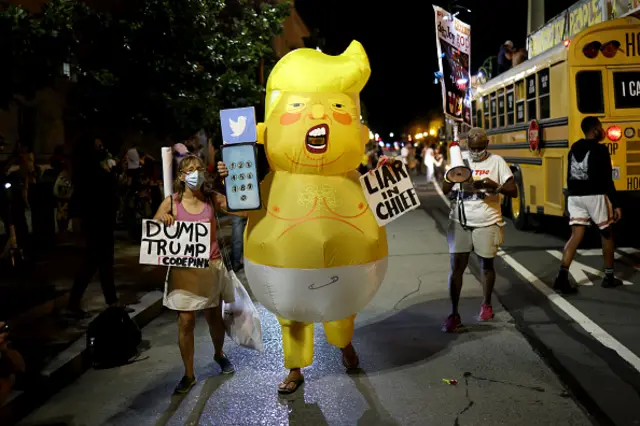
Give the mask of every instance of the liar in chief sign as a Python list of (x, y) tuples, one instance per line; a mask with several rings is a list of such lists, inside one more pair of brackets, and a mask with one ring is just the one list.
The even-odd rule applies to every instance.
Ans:
[(415, 189), (403, 163), (399, 161), (395, 161), (388, 166), (384, 166), (365, 174), (362, 178), (369, 203), (374, 211), (378, 224), (382, 226), (405, 213), (416, 208), (420, 205)]

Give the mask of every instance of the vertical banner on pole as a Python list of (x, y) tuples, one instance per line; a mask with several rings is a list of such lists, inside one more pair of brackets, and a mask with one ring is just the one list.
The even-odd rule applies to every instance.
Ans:
[(161, 150), (162, 161), (163, 171), (163, 183), (164, 197), (170, 196), (173, 192), (173, 164), (172, 151), (171, 147), (162, 147)]
[(436, 30), (436, 40), (441, 79), (441, 84), (445, 115), (456, 121), (472, 126), (470, 62), (471, 61), (470, 26), (459, 20), (441, 7), (434, 5)]

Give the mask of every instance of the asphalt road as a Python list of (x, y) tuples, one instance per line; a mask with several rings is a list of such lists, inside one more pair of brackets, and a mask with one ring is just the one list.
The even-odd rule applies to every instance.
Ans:
[[(496, 264), (498, 275), (496, 290), (500, 303), (515, 319), (518, 328), (551, 366), (599, 423), (621, 426), (640, 424), (640, 252), (639, 231), (631, 226), (634, 221), (627, 218), (616, 227), (618, 246), (615, 266), (618, 277), (625, 280), (625, 286), (615, 289), (604, 289), (600, 285), (603, 264), (598, 233), (591, 232), (582, 247), (570, 272), (573, 280), (579, 284), (579, 294), (565, 297), (557, 295), (550, 289), (558, 270), (561, 252), (569, 232), (566, 220), (556, 218), (539, 220), (532, 230), (525, 232), (517, 231), (509, 221), (506, 227), (503, 253)], [(419, 184), (422, 207), (437, 223), (441, 232), (446, 228), (449, 209), (442, 195), (431, 186)], [(480, 277), (478, 261), (473, 261), (470, 268), (476, 277)]]
[[(337, 349), (326, 343), (321, 326), (316, 326), (315, 363), (305, 370), (306, 383), (294, 395), (284, 398), (277, 395), (277, 385), (285, 376), (282, 360), (280, 328), (275, 317), (259, 305), (266, 352), (262, 354), (242, 349), (228, 341), (225, 352), (236, 363), (237, 371), (233, 377), (221, 376), (218, 367), (212, 361), (212, 346), (204, 320), (200, 317), (196, 326), (196, 367), (199, 383), (186, 397), (172, 397), (172, 391), (183, 372), (178, 349), (175, 314), (168, 312), (150, 323), (142, 332), (147, 347), (139, 362), (109, 370), (90, 370), (21, 422), (21, 426), (166, 425), (358, 425), (475, 426), (479, 425), (586, 426), (595, 424), (562, 382), (518, 330), (514, 318), (499, 305), (495, 304), (496, 318), (486, 324), (475, 321), (481, 302), (481, 286), (472, 273), (466, 274), (460, 310), (468, 332), (457, 334), (442, 334), (441, 327), (450, 309), (447, 287), (449, 260), (446, 243), (433, 219), (422, 210), (416, 210), (389, 224), (387, 230), (389, 245), (389, 268), (384, 282), (371, 302), (357, 317), (354, 344), (360, 355), (361, 370), (346, 375)], [(443, 379), (457, 379), (457, 385), (446, 384)]]

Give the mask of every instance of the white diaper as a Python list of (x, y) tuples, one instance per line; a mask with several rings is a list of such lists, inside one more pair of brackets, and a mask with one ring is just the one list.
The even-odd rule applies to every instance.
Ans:
[(270, 267), (254, 263), (245, 258), (244, 265), (249, 285), (256, 299), (270, 311), (282, 318), (302, 322), (326, 322), (344, 319), (360, 311), (371, 301), (384, 278), (388, 264), (387, 257), (367, 264), (318, 269), (299, 269)]

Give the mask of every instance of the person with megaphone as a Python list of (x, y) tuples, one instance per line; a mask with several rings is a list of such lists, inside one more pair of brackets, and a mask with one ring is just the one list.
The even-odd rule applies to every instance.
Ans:
[(442, 190), (452, 201), (447, 237), (451, 259), (451, 268), (449, 278), (449, 285), (452, 308), (452, 312), (443, 326), (444, 332), (457, 332), (462, 326), (458, 308), (462, 285), (462, 278), (472, 251), (480, 258), (483, 278), (483, 300), (478, 320), (487, 321), (494, 317), (492, 306), (492, 294), (495, 281), (494, 259), (504, 238), (503, 230), (504, 222), (501, 211), (500, 194), (517, 198), (517, 188), (511, 170), (503, 158), (487, 151), (489, 140), (484, 130), (480, 128), (472, 128), (468, 134), (468, 151), (462, 153), (459, 145), (455, 142), (450, 145), (451, 166), (446, 175)]

